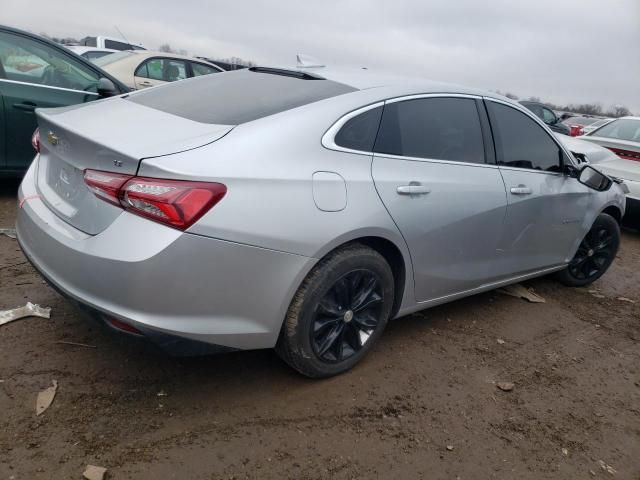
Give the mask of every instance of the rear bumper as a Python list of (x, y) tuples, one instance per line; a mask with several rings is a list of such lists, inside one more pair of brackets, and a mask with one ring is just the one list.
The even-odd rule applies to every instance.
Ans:
[[(124, 212), (104, 231), (94, 236), (87, 235), (62, 221), (37, 197), (32, 169), (27, 172), (19, 191), (18, 198), (22, 205), (18, 210), (16, 230), (21, 249), (39, 272), (63, 294), (88, 307), (98, 316), (118, 319), (135, 327), (157, 343), (179, 347), (182, 339), (234, 349), (270, 348), (275, 345), (286, 311), (295, 291), (316, 260), (307, 257), (181, 232)], [(185, 349), (194, 345), (186, 341)]]

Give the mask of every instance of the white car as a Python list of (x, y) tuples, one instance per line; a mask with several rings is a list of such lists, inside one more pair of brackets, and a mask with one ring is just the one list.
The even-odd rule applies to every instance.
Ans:
[(601, 118), (603, 119), (599, 119), (592, 123), (588, 125), (586, 125), (582, 127), (583, 135), (586, 135), (603, 126), (609, 123), (615, 119), (609, 118)]
[(68, 49), (92, 62), (93, 62), (99, 58), (118, 52), (118, 50), (103, 48), (82, 46), (76, 45), (65, 45)]
[(222, 72), (225, 71), (217, 66), (202, 60), (166, 52), (145, 51), (123, 51), (97, 59), (94, 63), (124, 83), (133, 90), (137, 90), (188, 78)]
[[(589, 135), (578, 138), (561, 135), (555, 135), (574, 155), (581, 162), (588, 162), (607, 175), (623, 179), (628, 191), (626, 195), (626, 212), (623, 220), (625, 224), (631, 227), (640, 229), (640, 161), (636, 161), (618, 155), (608, 148), (601, 146), (593, 141), (584, 141), (590, 139)], [(640, 129), (640, 117), (637, 122)]]

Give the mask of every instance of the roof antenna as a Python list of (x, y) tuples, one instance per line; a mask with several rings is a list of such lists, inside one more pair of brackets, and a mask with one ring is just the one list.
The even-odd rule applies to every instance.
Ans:
[(325, 67), (326, 65), (316, 58), (305, 54), (300, 53), (296, 55), (297, 63), (297, 68), (316, 68)]
[(117, 26), (118, 25), (114, 25), (114, 27), (120, 35), (125, 41), (127, 44), (131, 45), (131, 44), (125, 36), (120, 30)]

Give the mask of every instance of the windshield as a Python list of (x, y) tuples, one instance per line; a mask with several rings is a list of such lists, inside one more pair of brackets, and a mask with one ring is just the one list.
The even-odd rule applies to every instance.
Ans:
[(110, 55), (96, 59), (93, 63), (101, 67), (103, 67), (110, 64), (131, 56), (136, 54), (130, 51), (122, 51), (120, 52), (114, 53)]
[(636, 142), (640, 142), (640, 119), (618, 119), (609, 123), (590, 133), (589, 135)]

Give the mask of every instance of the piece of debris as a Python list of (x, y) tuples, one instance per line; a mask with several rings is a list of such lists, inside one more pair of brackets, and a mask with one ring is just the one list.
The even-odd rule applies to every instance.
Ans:
[(88, 465), (83, 473), (83, 477), (87, 480), (103, 480), (107, 470), (106, 468), (92, 465)]
[(626, 297), (617, 297), (617, 300), (630, 303), (636, 303), (635, 301)]
[(34, 316), (50, 319), (51, 308), (45, 308), (27, 301), (25, 306), (7, 310), (0, 311), (0, 326), (15, 320), (27, 317)]
[(52, 380), (52, 386), (38, 393), (36, 401), (36, 415), (38, 416), (48, 409), (52, 403), (55, 397), (57, 390), (58, 384), (57, 380)]
[(609, 465), (604, 462), (603, 460), (599, 460), (598, 463), (603, 471), (604, 471), (612, 475), (614, 475), (618, 472)]
[(83, 347), (88, 348), (98, 348), (94, 345), (91, 345), (82, 343), (67, 341), (58, 341), (54, 343), (61, 344), (75, 346)]
[(566, 448), (562, 448), (561, 450), (563, 455), (566, 456), (568, 456), (568, 449)]
[(508, 392), (513, 390), (515, 385), (511, 382), (496, 382), (496, 387), (503, 391)]
[(167, 393), (162, 390), (157, 393), (158, 398), (159, 397), (166, 397), (167, 395)]
[(497, 341), (497, 343), (501, 345), (505, 344), (505, 341), (502, 339), (498, 338)]
[(529, 289), (525, 287), (521, 284), (514, 284), (498, 289), (497, 292), (518, 298), (522, 298), (527, 300), (532, 303), (546, 303), (546, 300), (542, 297), (536, 294), (533, 289)]
[(590, 293), (593, 297), (601, 299), (606, 298), (605, 296), (601, 294), (598, 290), (589, 290), (588, 293)]
[(10, 238), (15, 239), (16, 239), (16, 230), (12, 228), (0, 228), (0, 235), (4, 235)]
[(594, 471), (590, 469), (589, 472), (590, 475), (594, 476), (596, 475), (595, 471)]
[(446, 448), (449, 451), (453, 451), (454, 449), (455, 448), (451, 445), (447, 445)]

